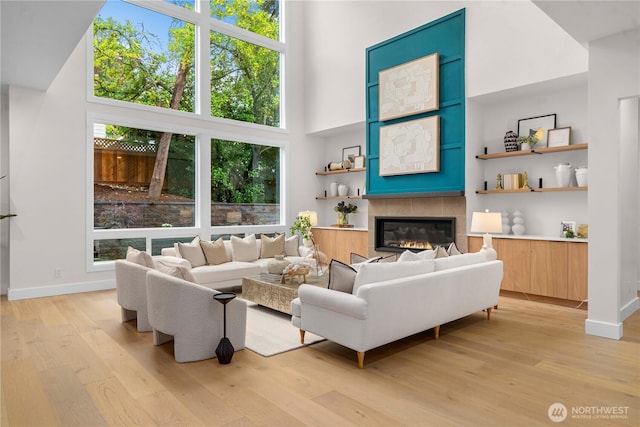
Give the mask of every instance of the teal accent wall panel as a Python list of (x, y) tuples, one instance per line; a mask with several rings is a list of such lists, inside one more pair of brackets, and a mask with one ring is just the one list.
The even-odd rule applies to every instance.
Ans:
[[(366, 194), (373, 196), (411, 195), (415, 193), (464, 192), (465, 168), (465, 9), (453, 13), (368, 48), (366, 52), (366, 75), (367, 161)], [(439, 108), (435, 111), (398, 118), (381, 123), (378, 118), (378, 72), (435, 53), (439, 53)], [(440, 115), (440, 172), (387, 176), (379, 176), (379, 137), (380, 127), (427, 117)]]

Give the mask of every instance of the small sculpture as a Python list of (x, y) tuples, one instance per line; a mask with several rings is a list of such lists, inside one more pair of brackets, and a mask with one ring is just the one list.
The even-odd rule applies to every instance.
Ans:
[(497, 175), (497, 183), (496, 190), (502, 190), (502, 176), (499, 172)]
[(332, 171), (346, 169), (351, 169), (352, 165), (351, 161), (347, 159), (341, 162), (332, 162), (328, 163), (327, 167), (329, 171)]
[(525, 189), (530, 189), (529, 185), (528, 184), (528, 174), (526, 170), (523, 175), (523, 183), (522, 188)]

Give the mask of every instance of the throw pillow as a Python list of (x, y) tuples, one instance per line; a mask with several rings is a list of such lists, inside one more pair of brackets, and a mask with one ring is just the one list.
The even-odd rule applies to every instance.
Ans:
[(422, 260), (420, 261), (411, 261), (399, 263), (374, 263), (362, 264), (356, 276), (352, 292), (355, 295), (360, 287), (363, 285), (421, 274), (435, 272), (434, 260)]
[(207, 261), (204, 254), (200, 244), (200, 237), (196, 236), (191, 243), (178, 243), (178, 249), (180, 257), (186, 259), (191, 263), (192, 267), (197, 267), (201, 266), (206, 265)]
[(425, 260), (435, 259), (437, 254), (436, 250), (426, 250), (418, 252), (414, 252), (409, 250), (407, 250), (402, 253), (398, 259), (398, 262), (414, 261)]
[(193, 283), (197, 283), (194, 277), (189, 270), (185, 266), (177, 264), (173, 264), (168, 262), (164, 260), (159, 260), (156, 264), (156, 270), (160, 271), (173, 277), (179, 278)]
[(283, 255), (285, 252), (285, 236), (282, 234), (274, 238), (268, 237), (263, 234), (261, 238), (261, 251), (260, 258), (274, 258), (275, 255)]
[(236, 236), (231, 236), (232, 257), (233, 261), (250, 262), (257, 260), (259, 257), (260, 253), (255, 234), (251, 234), (251, 235), (240, 238)]
[(382, 258), (378, 256), (376, 257), (368, 258), (359, 254), (351, 253), (350, 256), (350, 266), (356, 270), (357, 271), (362, 264), (367, 263), (377, 262)]
[(285, 246), (285, 255), (288, 256), (300, 256), (299, 249), (299, 237), (297, 234), (295, 235), (285, 239), (284, 248)]
[(447, 252), (450, 256), (455, 255), (459, 255), (463, 253), (457, 248), (457, 247), (455, 242), (452, 242), (447, 249)]
[(352, 289), (354, 285), (354, 281), (356, 276), (356, 270), (350, 266), (334, 259), (332, 259), (329, 268), (329, 280), (328, 289), (334, 290), (347, 293), (352, 293)]
[(435, 270), (440, 271), (448, 269), (453, 268), (481, 263), (487, 261), (486, 254), (482, 251), (480, 252), (463, 254), (435, 260)]
[(449, 256), (449, 255), (445, 249), (443, 247), (439, 246), (438, 246), (436, 250), (436, 254), (435, 258), (445, 258)]
[(139, 250), (129, 246), (126, 253), (126, 261), (130, 262), (150, 268), (154, 268), (154, 262), (151, 256), (147, 252)]
[(201, 241), (200, 244), (208, 265), (217, 265), (229, 262), (224, 242), (221, 236), (214, 242)]

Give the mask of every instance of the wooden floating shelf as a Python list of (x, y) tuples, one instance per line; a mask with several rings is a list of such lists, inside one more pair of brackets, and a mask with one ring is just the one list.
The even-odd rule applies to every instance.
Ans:
[(587, 143), (582, 144), (575, 144), (566, 146), (534, 149), (530, 150), (518, 151), (496, 153), (476, 155), (476, 158), (484, 160), (490, 159), (503, 158), (523, 156), (534, 154), (542, 154), (559, 152), (579, 150), (583, 150), (589, 148)]
[(505, 190), (479, 190), (475, 192), (478, 194), (492, 194), (515, 193), (521, 193), (544, 192), (549, 192), (572, 191), (586, 191), (589, 187), (550, 187), (548, 188), (535, 188), (527, 189)]
[(340, 199), (362, 199), (362, 196), (360, 195), (353, 195), (349, 196), (316, 196), (316, 200), (321, 200)]
[(356, 172), (363, 172), (367, 169), (365, 168), (354, 168), (350, 169), (343, 169), (331, 171), (320, 171), (316, 172), (316, 175), (327, 175), (340, 174)]

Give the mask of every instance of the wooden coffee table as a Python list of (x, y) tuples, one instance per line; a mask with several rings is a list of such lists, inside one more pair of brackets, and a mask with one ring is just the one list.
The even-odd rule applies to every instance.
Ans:
[[(298, 283), (291, 281), (283, 284), (275, 281), (266, 280), (257, 275), (242, 278), (242, 299), (257, 303), (257, 304), (291, 315), (290, 303), (294, 299), (298, 297), (298, 287), (303, 283)], [(318, 278), (307, 277), (306, 284), (322, 287), (327, 287), (328, 283), (328, 273)]]

